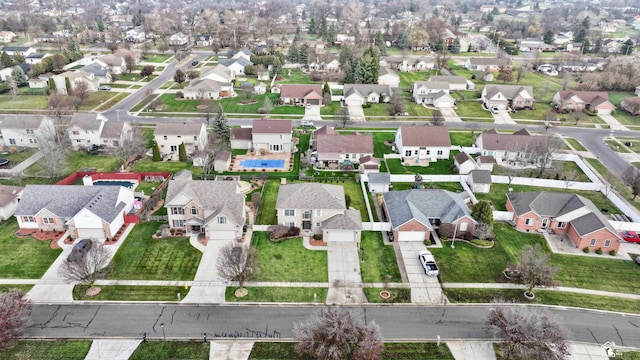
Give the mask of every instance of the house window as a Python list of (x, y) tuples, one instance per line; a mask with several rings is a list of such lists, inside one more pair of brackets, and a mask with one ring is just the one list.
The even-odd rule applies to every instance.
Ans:
[(55, 222), (54, 218), (48, 217), (44, 217), (42, 218), (43, 224), (54, 224)]
[(525, 219), (525, 225), (529, 225), (527, 226), (533, 225), (533, 219), (529, 218)]
[(293, 222), (285, 222), (284, 225), (291, 228), (291, 227), (295, 227), (295, 223)]
[(598, 240), (594, 238), (590, 240), (590, 245), (588, 246), (595, 246), (597, 241)]
[(405, 152), (405, 156), (411, 156), (411, 150), (406, 150)]
[(171, 207), (171, 211), (172, 215), (183, 215), (184, 213), (184, 209), (181, 207)]
[(418, 155), (418, 150), (414, 150), (414, 155)]
[(16, 145), (16, 140), (12, 138), (10, 138), (9, 141), (10, 145)]
[(227, 217), (221, 216), (219, 217), (218, 218), (218, 224), (225, 224), (227, 223), (226, 218)]
[(197, 215), (198, 213), (198, 209), (195, 207), (191, 207), (190, 211), (191, 213), (191, 215)]
[(612, 240), (609, 239), (605, 240), (604, 245), (605, 249), (606, 248), (610, 247), (611, 241)]
[(176, 152), (177, 150), (177, 146), (175, 145), (171, 145), (170, 150), (172, 152)]
[(26, 134), (34, 134), (34, 130), (32, 129), (26, 129)]
[(30, 138), (29, 140), (29, 144), (30, 143), (34, 144), (37, 143), (37, 140), (33, 138)]
[(113, 142), (113, 146), (116, 147), (120, 146), (119, 145), (119, 141), (118, 140), (114, 140)]
[(284, 211), (284, 215), (287, 216), (295, 216), (295, 210), (293, 209), (285, 209)]
[(321, 210), (315, 210), (315, 216), (321, 216)]
[(437, 150), (437, 155), (443, 155), (443, 150)]
[(345, 154), (345, 158), (348, 159), (349, 159), (350, 154)]
[(166, 135), (164, 136), (163, 137), (164, 140), (168, 140), (168, 138)]
[(426, 155), (430, 155), (430, 150), (426, 150)]
[(311, 217), (311, 212), (304, 212), (303, 215), (303, 219), (310, 219)]
[(178, 228), (180, 228), (184, 227), (184, 220), (173, 220), (173, 227)]
[(566, 222), (558, 222), (557, 227), (558, 228), (566, 228)]
[(198, 139), (198, 137), (196, 136), (194, 136), (194, 141), (197, 141)]
[(24, 222), (31, 222), (31, 223), (35, 222), (35, 218), (32, 216), (22, 216), (21, 218), (23, 223)]
[(79, 131), (72, 131), (72, 134), (75, 135), (79, 135)]
[(181, 138), (181, 135), (178, 135), (177, 138)]
[(76, 139), (76, 143), (80, 143), (83, 141), (80, 139)]
[(315, 227), (320, 227), (320, 222), (316, 222), (315, 225)]

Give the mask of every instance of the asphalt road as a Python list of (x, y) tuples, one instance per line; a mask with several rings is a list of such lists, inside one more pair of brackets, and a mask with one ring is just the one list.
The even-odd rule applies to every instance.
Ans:
[[(208, 338), (267, 338), (288, 339), (293, 337), (293, 324), (307, 318), (319, 306), (255, 305), (218, 305), (196, 306), (172, 304), (71, 304), (67, 305), (33, 305), (32, 322), (23, 335), (28, 338), (96, 338), (105, 337), (140, 338), (145, 331), (149, 338), (162, 339), (162, 323), (167, 339), (200, 339), (206, 331)], [(367, 323), (374, 321), (379, 325), (385, 340), (435, 340), (439, 334), (443, 340), (462, 339), (487, 339), (492, 337), (485, 327), (485, 322), (490, 306), (486, 305), (428, 307), (408, 305), (402, 306), (382, 306), (348, 307), (355, 317)], [(618, 345), (640, 347), (640, 316), (596, 311), (561, 308), (551, 308), (546, 310), (557, 321), (569, 329), (572, 340), (600, 344), (612, 340)]]

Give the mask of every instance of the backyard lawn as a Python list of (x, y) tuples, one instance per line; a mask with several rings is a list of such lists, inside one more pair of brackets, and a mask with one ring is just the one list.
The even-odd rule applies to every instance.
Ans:
[(288, 239), (277, 242), (273, 242), (268, 239), (268, 232), (256, 232), (252, 235), (251, 245), (256, 247), (259, 253), (259, 263), (260, 269), (258, 273), (252, 280), (257, 281), (313, 282), (328, 282), (328, 277), (327, 251), (306, 250), (303, 246), (301, 238)]
[(54, 341), (34, 340), (21, 340), (17, 346), (13, 348), (0, 353), (0, 360), (27, 360), (36, 359), (59, 360), (84, 360), (93, 342), (89, 340), (58, 340)]
[(47, 97), (42, 95), (23, 95), (15, 97), (8, 95), (0, 95), (0, 109), (7, 110), (43, 110), (47, 109)]
[(275, 225), (277, 222), (276, 202), (279, 188), (281, 183), (276, 179), (272, 179), (267, 181), (263, 194), (261, 203), (257, 217), (255, 223), (259, 225)]
[(457, 145), (465, 147), (469, 147), (473, 145), (475, 141), (477, 135), (475, 132), (472, 136), (472, 132), (467, 132), (449, 131), (451, 143), (453, 145)]
[(159, 227), (160, 223), (153, 221), (137, 224), (120, 247), (112, 261), (113, 268), (108, 275), (108, 279), (155, 280), (192, 280), (197, 270), (202, 253), (191, 246), (188, 237), (153, 239), (152, 236)]
[[(591, 182), (589, 178), (584, 173), (576, 163), (572, 161), (564, 161), (554, 160), (552, 163), (552, 167), (547, 169), (539, 177), (539, 169), (526, 169), (521, 171), (522, 176), (532, 177), (544, 179), (552, 179), (565, 180), (568, 173), (574, 173), (575, 175), (574, 179), (569, 178), (570, 181), (583, 182)], [(496, 165), (491, 175), (507, 175), (510, 170), (509, 168), (501, 165)]]
[(362, 281), (366, 283), (374, 282), (379, 283), (383, 282), (385, 275), (389, 275), (389, 282), (402, 282), (393, 245), (384, 245), (381, 232), (367, 231), (361, 232), (361, 250), (362, 248), (360, 268), (361, 266)]
[[(445, 190), (453, 192), (462, 192), (463, 190), (462, 185), (458, 182), (435, 182), (431, 183), (423, 182), (424, 188), (429, 188), (434, 187), (432, 188), (438, 189)], [(413, 183), (401, 183), (395, 182), (391, 185), (393, 185), (393, 191), (407, 190), (412, 189)]]
[(210, 355), (210, 342), (194, 341), (173, 341), (166, 343), (160, 340), (154, 341), (141, 342), (128, 360), (146, 360), (150, 359), (159, 360), (179, 359), (200, 360), (208, 360)]
[(50, 241), (39, 241), (32, 238), (18, 238), (13, 235), (18, 229), (18, 224), (14, 216), (0, 224), (0, 278), (7, 278), (39, 279), (62, 252), (60, 249), (50, 249)]
[(427, 167), (417, 166), (403, 166), (400, 159), (386, 159), (387, 165), (391, 174), (436, 174), (440, 175), (447, 174), (454, 174), (451, 168), (454, 161), (454, 157), (457, 153), (457, 151), (452, 151), (449, 159), (444, 159), (432, 162)]
[(413, 84), (418, 81), (426, 81), (430, 76), (435, 75), (435, 70), (425, 72), (401, 72), (399, 71), (395, 73), (400, 77), (400, 82), (399, 86), (401, 90), (405, 90), (413, 87)]
[[(69, 152), (67, 156), (67, 165), (64, 174), (68, 175), (85, 168), (97, 169), (97, 171), (108, 172), (115, 171), (121, 163), (116, 156), (106, 155), (90, 155), (86, 152), (81, 150)], [(43, 165), (45, 159), (43, 158), (29, 168), (26, 172), (29, 176), (47, 176), (46, 171)]]
[(155, 162), (148, 158), (144, 158), (146, 159), (138, 160), (133, 166), (131, 171), (138, 172), (150, 172), (148, 171), (169, 172), (174, 173), (185, 169), (191, 171), (195, 174), (201, 174), (201, 167), (195, 167), (189, 162), (169, 161)]
[(391, 142), (395, 141), (395, 132), (375, 132), (371, 134), (373, 135), (374, 155), (376, 157), (382, 159), (384, 154), (393, 153), (392, 147), (384, 144), (385, 141), (391, 141)]
[[(322, 84), (322, 82), (312, 81), (307, 74), (303, 74), (300, 70), (296, 69), (288, 69), (282, 72), (283, 76), (283, 79), (276, 82), (279, 84)], [(289, 71), (291, 72), (291, 77), (287, 76)]]

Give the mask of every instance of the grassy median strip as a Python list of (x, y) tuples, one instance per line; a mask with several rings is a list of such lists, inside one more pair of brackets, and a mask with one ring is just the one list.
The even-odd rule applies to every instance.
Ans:
[(0, 293), (7, 292), (13, 289), (18, 289), (22, 291), (23, 293), (27, 293), (34, 285), (19, 284), (3, 284), (1, 285), (0, 286)]
[(188, 294), (189, 289), (182, 286), (145, 286), (123, 285), (100, 285), (101, 291), (98, 295), (90, 297), (86, 296), (86, 290), (90, 287), (86, 285), (78, 285), (74, 287), (73, 294), (74, 300), (85, 300), (106, 301), (110, 300), (117, 301), (178, 301), (178, 292), (182, 300)]
[[(387, 360), (414, 359), (426, 359), (455, 360), (446, 344), (438, 345), (434, 343), (420, 342), (414, 343), (384, 343), (384, 350), (379, 358)], [(254, 360), (279, 359), (299, 360), (303, 358), (298, 355), (295, 349), (296, 342), (256, 342), (253, 347), (249, 359)]]
[[(444, 291), (446, 295), (452, 303), (489, 303), (495, 298), (500, 298), (518, 303), (537, 304), (567, 306), (603, 310), (633, 313), (640, 313), (640, 305), (638, 300), (626, 299), (595, 295), (536, 289), (534, 291), (536, 296), (534, 300), (527, 300), (523, 294), (524, 290), (516, 289), (480, 289), (458, 288), (445, 288)], [(456, 300), (458, 295), (460, 295), (460, 301)]]
[(577, 151), (587, 151), (587, 150), (580, 142), (575, 139), (571, 138), (565, 138), (566, 141)]
[(385, 289), (381, 288), (364, 288), (365, 294), (369, 303), (411, 303), (411, 288), (390, 288), (387, 290), (390, 294), (389, 298), (384, 299), (379, 294)]
[(205, 342), (201, 341), (188, 341), (183, 342), (173, 341), (166, 343), (166, 350), (164, 341), (148, 341), (140, 343), (140, 344), (128, 360), (146, 360), (151, 359), (158, 360), (171, 359), (208, 360), (210, 355), (210, 342)]
[(237, 287), (226, 287), (225, 300), (229, 302), (279, 302), (314, 303), (312, 302), (324, 303), (326, 299), (328, 288), (312, 288), (290, 287), (245, 287), (248, 291), (247, 295), (240, 298), (236, 297), (234, 293)]
[(83, 360), (86, 356), (93, 341), (85, 340), (59, 340), (53, 341), (31, 340), (23, 340), (15, 347), (0, 353), (0, 360), (27, 360), (36, 359), (59, 360)]

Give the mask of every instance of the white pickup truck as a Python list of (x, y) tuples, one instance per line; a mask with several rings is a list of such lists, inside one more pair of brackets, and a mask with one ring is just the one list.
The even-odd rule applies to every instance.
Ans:
[(419, 260), (423, 267), (427, 276), (438, 276), (439, 272), (434, 258), (432, 254), (428, 250), (424, 250), (419, 252)]

